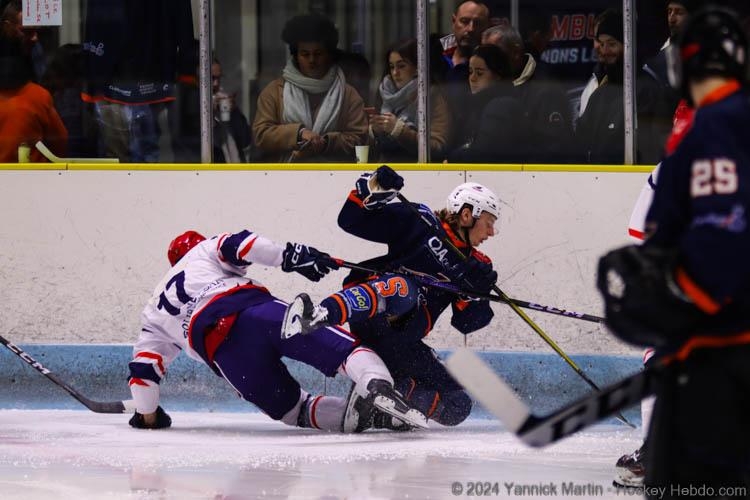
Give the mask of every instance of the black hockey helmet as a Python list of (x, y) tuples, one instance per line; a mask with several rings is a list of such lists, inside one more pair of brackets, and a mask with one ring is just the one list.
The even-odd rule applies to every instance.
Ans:
[(671, 45), (667, 52), (669, 81), (673, 88), (681, 91), (682, 96), (690, 100), (688, 81), (714, 75), (732, 78), (745, 82), (748, 78), (748, 39), (736, 15), (732, 10), (714, 5), (709, 5), (692, 13), (677, 43)]

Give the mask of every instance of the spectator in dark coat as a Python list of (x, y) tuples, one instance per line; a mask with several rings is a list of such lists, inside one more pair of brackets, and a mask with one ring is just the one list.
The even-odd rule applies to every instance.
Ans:
[(488, 163), (519, 162), (528, 150), (523, 143), (524, 120), (522, 107), (518, 100), (513, 96), (512, 71), (507, 55), (494, 45), (479, 45), (469, 61), (469, 83), (472, 94), (470, 101), (469, 118), (461, 146), (449, 155), (449, 161), (457, 163)]
[[(598, 41), (601, 45), (601, 52), (606, 75), (591, 96), (585, 112), (578, 120), (576, 131), (576, 142), (583, 160), (590, 163), (613, 164), (622, 164), (624, 160), (624, 147), (625, 141), (623, 95), (623, 58), (624, 52), (622, 15), (618, 12), (601, 20), (598, 29)], [(637, 155), (636, 159), (637, 163), (655, 164), (660, 160), (665, 138), (656, 133), (659, 117), (666, 113), (662, 108), (665, 104), (664, 96), (658, 84), (649, 76), (639, 72), (636, 88), (637, 116)]]

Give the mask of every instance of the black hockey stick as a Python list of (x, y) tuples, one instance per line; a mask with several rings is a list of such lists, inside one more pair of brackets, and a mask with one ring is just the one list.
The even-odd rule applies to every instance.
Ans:
[[(488, 300), (501, 303), (507, 303), (508, 300), (519, 307), (536, 310), (542, 312), (566, 317), (576, 319), (603, 324), (605, 319), (602, 317), (557, 308), (511, 298), (506, 300), (498, 295), (481, 293), (463, 289), (451, 282), (443, 281), (431, 276), (413, 271), (402, 267), (390, 272), (402, 274), (415, 278), (419, 283), (425, 286), (442, 289), (451, 293), (468, 297)], [(331, 257), (332, 260), (340, 267), (361, 271), (374, 274), (383, 274), (385, 271), (373, 269), (366, 267), (337, 258)]]
[[(601, 390), (566, 353), (518, 306), (512, 302), (509, 296), (504, 293), (497, 285), (493, 285), (492, 289), (496, 292), (501, 300), (505, 303), (550, 346), (588, 385), (597, 391)], [(397, 196), (401, 202), (405, 204), (440, 238), (441, 242), (463, 260), (468, 258), (450, 240), (440, 234), (434, 224), (413, 204), (403, 195), (400, 192)], [(618, 413), (617, 418), (625, 424), (633, 428), (636, 428), (624, 416)]]
[(134, 402), (130, 400), (107, 402), (94, 401), (87, 398), (59, 378), (48, 369), (21, 349), (0, 335), (0, 342), (12, 352), (18, 356), (24, 361), (60, 387), (85, 406), (90, 410), (96, 413), (127, 413), (135, 410)]
[(534, 447), (545, 446), (577, 432), (608, 416), (617, 415), (622, 410), (653, 394), (654, 382), (665, 365), (657, 364), (647, 367), (643, 370), (603, 389), (583, 397), (545, 416), (539, 416), (532, 414), (529, 408), (516, 394), (513, 389), (473, 352), (467, 349), (459, 349), (446, 360), (446, 367), (453, 377), (485, 408), (499, 419), (507, 429), (514, 433), (525, 443)]

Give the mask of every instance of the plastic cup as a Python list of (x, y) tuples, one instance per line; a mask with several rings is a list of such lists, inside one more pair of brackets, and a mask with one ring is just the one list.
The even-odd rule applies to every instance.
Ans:
[(218, 104), (220, 116), (220, 120), (224, 122), (229, 122), (231, 115), (231, 102), (229, 98), (223, 98), (218, 100)]
[(368, 163), (369, 149), (369, 145), (355, 145), (355, 155), (358, 163)]

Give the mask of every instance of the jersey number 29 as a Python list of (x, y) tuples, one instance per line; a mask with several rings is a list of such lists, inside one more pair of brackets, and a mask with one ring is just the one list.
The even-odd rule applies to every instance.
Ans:
[(694, 198), (716, 194), (722, 195), (735, 193), (738, 188), (738, 183), (737, 170), (735, 162), (729, 159), (716, 159), (714, 160), (698, 160), (694, 162), (692, 166), (691, 189), (691, 196)]

